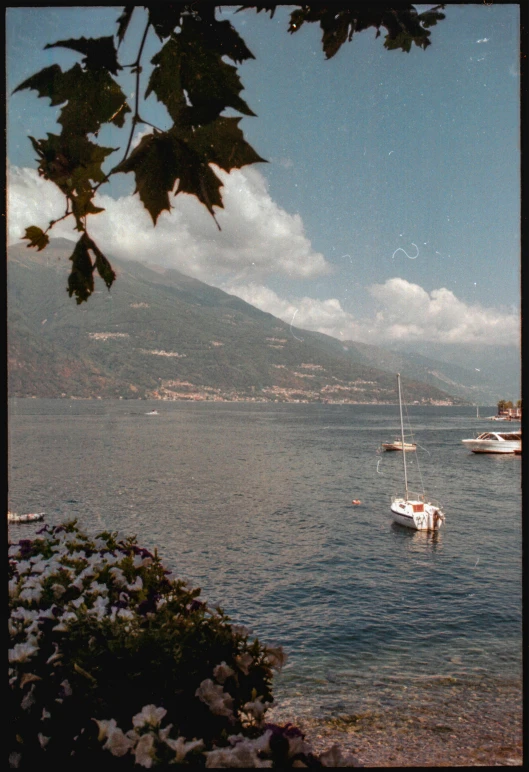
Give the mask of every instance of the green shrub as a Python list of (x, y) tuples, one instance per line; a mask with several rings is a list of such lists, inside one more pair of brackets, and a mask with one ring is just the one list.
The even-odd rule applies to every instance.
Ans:
[(300, 730), (290, 725), (280, 726), (266, 722), (266, 712), (272, 701), (272, 669), (281, 667), (285, 659), (282, 649), (263, 645), (258, 639), (250, 640), (247, 629), (232, 624), (220, 608), (213, 610), (199, 599), (200, 589), (190, 589), (184, 582), (170, 579), (158, 556), (138, 546), (135, 538), (119, 539), (117, 533), (103, 532), (92, 538), (81, 532), (75, 520), (52, 528), (45, 526), (35, 538), (9, 545), (9, 761), (12, 768), (37, 770), (44, 763), (54, 769), (127, 769), (138, 765), (148, 768), (180, 764), (199, 767), (225, 767), (358, 766), (352, 757), (344, 760), (337, 745), (319, 757), (312, 753)]

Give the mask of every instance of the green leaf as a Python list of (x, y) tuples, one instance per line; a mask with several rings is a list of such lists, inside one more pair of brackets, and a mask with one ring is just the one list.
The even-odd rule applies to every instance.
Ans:
[(76, 219), (78, 230), (84, 230), (83, 218), (88, 214), (97, 213), (104, 210), (91, 203), (94, 195), (93, 182), (102, 182), (106, 177), (101, 167), (103, 161), (114, 149), (96, 145), (89, 141), (86, 136), (68, 135), (56, 135), (48, 133), (48, 140), (39, 140), (29, 137), (39, 156), (39, 174), (45, 178), (53, 181), (70, 200), (72, 205), (72, 212)]
[(164, 210), (171, 210), (168, 193), (173, 190), (178, 176), (178, 163), (175, 154), (174, 143), (167, 133), (155, 132), (144, 137), (131, 154), (129, 158), (117, 166), (114, 171), (119, 172), (134, 172), (136, 182), (136, 191), (155, 224), (160, 213)]
[(52, 44), (46, 44), (45, 49), (57, 47), (64, 47), (78, 52), (84, 54), (83, 63), (88, 70), (97, 70), (104, 69), (116, 74), (122, 68), (117, 59), (117, 56), (112, 35), (95, 39), (91, 38), (70, 39), (56, 42)]
[(49, 239), (48, 235), (43, 232), (39, 227), (35, 226), (31, 226), (26, 229), (25, 234), (22, 238), (29, 240), (27, 247), (37, 247), (38, 251), (40, 251), (46, 247), (49, 243)]
[(76, 65), (64, 75), (63, 92), (68, 102), (62, 110), (58, 120), (62, 125), (66, 133), (79, 134), (97, 133), (103, 123), (111, 123), (119, 127), (124, 126), (125, 116), (130, 110), (123, 92), (118, 84), (106, 70), (82, 70), (79, 65)]
[(73, 253), (69, 259), (72, 261), (72, 269), (68, 279), (68, 292), (70, 298), (75, 294), (77, 305), (87, 300), (94, 290), (93, 272), (94, 268), (88, 250), (88, 239), (84, 233), (76, 244)]

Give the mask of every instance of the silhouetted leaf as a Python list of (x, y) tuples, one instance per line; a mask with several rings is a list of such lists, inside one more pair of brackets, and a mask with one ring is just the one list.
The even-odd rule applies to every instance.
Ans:
[(131, 154), (129, 158), (115, 168), (115, 172), (134, 172), (136, 182), (136, 191), (155, 224), (160, 213), (164, 210), (170, 211), (170, 205), (168, 193), (173, 190), (178, 176), (178, 163), (175, 155), (173, 142), (167, 133), (155, 132), (144, 137)]
[(102, 182), (106, 177), (100, 165), (113, 149), (93, 144), (85, 136), (71, 135), (56, 135), (48, 133), (48, 140), (39, 140), (29, 137), (39, 156), (39, 174), (45, 178), (53, 181), (70, 200), (72, 205), (72, 212), (75, 216), (78, 230), (85, 229), (81, 221), (87, 214), (94, 214), (104, 210), (91, 202), (94, 195), (93, 182)]
[(185, 90), (193, 107), (207, 106), (220, 114), (226, 107), (230, 107), (246, 115), (255, 116), (253, 112), (239, 95), (243, 88), (237, 73), (237, 69), (222, 60), (223, 52), (209, 46), (200, 23), (190, 17), (185, 17), (182, 22), (182, 32), (178, 35), (174, 35), (174, 39), (181, 52), (180, 69), (180, 77), (182, 86)]
[(63, 73), (59, 65), (55, 64), (42, 70), (36, 74), (27, 79), (14, 89), (13, 93), (26, 89), (35, 89), (38, 93), (39, 97), (48, 97), (53, 105), (61, 104), (68, 98), (63, 95), (62, 84)]
[(69, 259), (72, 261), (72, 269), (68, 279), (68, 293), (70, 298), (75, 294), (77, 305), (87, 300), (94, 290), (94, 286), (93, 273), (94, 267), (91, 261), (88, 250), (87, 238), (84, 233), (76, 244), (73, 253)]
[(180, 77), (181, 57), (181, 48), (172, 35), (161, 50), (152, 58), (151, 62), (154, 66), (145, 95), (145, 99), (153, 92), (156, 96), (166, 107), (171, 117), (175, 122), (179, 120), (186, 108), (186, 100)]
[(95, 253), (95, 267), (109, 290), (116, 277), (115, 273), (106, 257), (104, 255), (99, 249), (93, 240), (87, 237), (87, 242), (90, 249)]
[(97, 133), (103, 123), (111, 123), (119, 127), (124, 126), (125, 116), (130, 110), (123, 92), (117, 83), (106, 70), (82, 70), (79, 65), (76, 65), (64, 75), (64, 87), (63, 92), (68, 102), (62, 110), (58, 119), (67, 133), (78, 134)]
[(229, 118), (221, 116), (211, 123), (198, 129), (190, 135), (189, 144), (205, 163), (214, 163), (228, 172), (233, 168), (240, 168), (245, 165), (260, 162), (265, 162), (246, 141), (242, 132), (238, 126), (241, 119), (235, 117)]
[(128, 5), (123, 8), (122, 15), (117, 19), (118, 29), (117, 35), (118, 39), (118, 46), (122, 43), (124, 38), (131, 18), (134, 10), (134, 6)]
[(144, 6), (148, 9), (149, 20), (161, 41), (172, 34), (177, 26), (179, 26), (184, 8), (183, 4), (179, 3), (159, 3), (157, 4)]
[(95, 39), (91, 38), (70, 39), (56, 42), (52, 44), (46, 44), (45, 49), (57, 47), (67, 48), (78, 52), (84, 54), (83, 63), (88, 70), (97, 70), (104, 69), (115, 74), (122, 68), (117, 59), (117, 56), (112, 35)]
[(38, 251), (40, 251), (46, 247), (49, 243), (49, 239), (48, 235), (43, 232), (39, 227), (35, 226), (31, 226), (27, 228), (23, 237), (24, 240), (29, 240), (27, 247), (37, 247)]
[(342, 2), (330, 4), (315, 3), (302, 6), (293, 11), (290, 17), (289, 32), (293, 33), (299, 30), (305, 22), (319, 22), (322, 32), (322, 46), (327, 59), (332, 58), (346, 40), (351, 41), (354, 33), (373, 27), (377, 30), (376, 37), (380, 35), (380, 26), (387, 29), (384, 46), (389, 50), (400, 49), (409, 52), (412, 42), (423, 49), (430, 45), (429, 34), (426, 28), (433, 25), (445, 16), (437, 10), (443, 5), (430, 9), (423, 14), (418, 14), (414, 6), (409, 4), (380, 5), (361, 2)]

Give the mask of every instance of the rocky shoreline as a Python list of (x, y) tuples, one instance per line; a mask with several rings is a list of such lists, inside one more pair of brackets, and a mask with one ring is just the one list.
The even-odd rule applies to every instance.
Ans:
[(280, 706), (272, 708), (269, 715), (273, 721), (284, 722), (289, 721), (302, 729), (315, 752), (320, 753), (337, 742), (345, 755), (352, 754), (362, 766), (371, 767), (518, 766), (523, 766), (522, 690), (507, 704), (502, 696), (484, 701), (479, 698), (448, 697), (437, 710), (433, 708), (416, 710), (401, 703), (390, 710), (374, 710), (354, 715), (323, 718), (292, 714)]

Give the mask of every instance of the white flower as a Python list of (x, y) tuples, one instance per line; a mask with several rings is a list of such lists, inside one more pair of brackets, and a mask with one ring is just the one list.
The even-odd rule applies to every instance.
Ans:
[(50, 737), (46, 736), (41, 733), (38, 733), (38, 739), (41, 746), (43, 748), (46, 746), (49, 741)]
[(34, 645), (34, 643), (27, 641), (27, 642), (15, 644), (14, 648), (8, 651), (8, 658), (9, 662), (24, 662), (32, 658), (38, 650), (38, 646)]
[(19, 586), (18, 588), (19, 580), (16, 578), (14, 578), (9, 581), (8, 586), (8, 593), (10, 598), (16, 598), (19, 592)]
[(93, 581), (87, 591), (96, 594), (107, 595), (109, 591), (107, 586), (102, 583), (98, 583), (97, 581)]
[(120, 568), (114, 566), (109, 572), (113, 578), (116, 585), (121, 586), (126, 586), (127, 582), (126, 578), (123, 572)]
[(28, 710), (35, 702), (34, 689), (35, 691), (35, 684), (32, 684), (31, 688), (27, 692), (21, 702), (21, 706), (23, 710)]
[(154, 737), (149, 733), (141, 736), (141, 737), (137, 744), (135, 751), (135, 757), (136, 763), (147, 768), (152, 766), (154, 758)]
[(28, 560), (22, 560), (24, 561), (20, 561), (17, 565), (17, 568), (19, 575), (23, 575), (31, 570), (31, 562)]
[(272, 760), (260, 760), (257, 754), (258, 747), (254, 741), (243, 738), (232, 748), (228, 748), (216, 749), (205, 754), (207, 758), (205, 768), (269, 768), (273, 766)]
[(267, 646), (266, 645), (265, 650), (266, 656), (271, 667), (276, 669), (281, 670), (287, 660), (287, 656), (282, 647), (280, 646), (275, 647)]
[(33, 573), (42, 573), (48, 568), (48, 564), (46, 560), (41, 559), (36, 563), (33, 565), (32, 570)]
[(162, 707), (157, 707), (152, 704), (150, 704), (143, 707), (141, 712), (132, 717), (132, 722), (134, 727), (140, 728), (146, 725), (154, 727), (158, 726), (168, 711)]
[(130, 620), (135, 618), (135, 614), (129, 609), (121, 609), (117, 612), (117, 616), (123, 619), (127, 619)]
[(200, 685), (195, 694), (199, 699), (208, 705), (212, 713), (219, 715), (224, 715), (229, 717), (233, 716), (232, 705), (233, 707), (233, 699), (229, 694), (224, 692), (221, 685), (214, 684), (211, 679), (206, 679)]
[(253, 663), (253, 658), (250, 653), (246, 652), (246, 653), (236, 656), (235, 659), (240, 670), (246, 675), (248, 674), (250, 665)]
[(22, 590), (19, 595), (20, 600), (26, 600), (30, 602), (38, 603), (42, 596), (42, 587), (27, 587)]
[(18, 768), (22, 757), (20, 753), (16, 752), (11, 752), (9, 756), (9, 764), (10, 768)]
[(93, 607), (89, 609), (88, 614), (96, 616), (100, 620), (105, 616), (109, 604), (109, 600), (98, 595), (94, 602)]
[(51, 717), (51, 713), (44, 708), (43, 707), (41, 719), (43, 721)]
[(135, 582), (131, 584), (127, 584), (127, 589), (130, 591), (140, 591), (143, 587), (143, 582), (141, 576), (137, 576)]
[(48, 659), (45, 664), (50, 664), (59, 659), (62, 657), (62, 653), (60, 652), (58, 644), (54, 642), (55, 651), (54, 652)]
[(230, 667), (224, 661), (219, 665), (214, 668), (213, 673), (217, 681), (222, 685), (228, 677), (234, 675), (235, 671)]
[[(163, 738), (170, 749), (176, 753), (174, 760), (169, 763), (182, 763), (188, 753), (194, 750), (202, 750), (204, 747), (204, 743), (202, 739), (186, 742), (184, 737), (180, 737), (176, 740), (166, 737)], [(160, 732), (160, 736), (162, 736), (162, 732)]]
[(66, 591), (66, 589), (63, 585), (58, 583), (54, 583), (51, 588), (54, 594), (54, 596), (58, 601)]
[(255, 701), (245, 703), (243, 707), (243, 711), (252, 716), (256, 721), (261, 722), (267, 707), (271, 704), (267, 702), (263, 703), (263, 697), (259, 696)]
[(63, 688), (64, 696), (69, 697), (67, 696), (72, 696), (73, 692), (71, 686), (66, 678), (60, 685)]
[(117, 725), (115, 719), (105, 720), (92, 719), (97, 723), (99, 730), (98, 740), (101, 742), (106, 739), (106, 741), (103, 747), (111, 752), (114, 756), (123, 756), (134, 746), (134, 742), (123, 734), (122, 730)]

